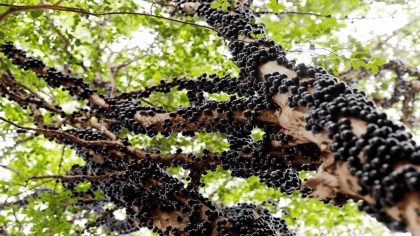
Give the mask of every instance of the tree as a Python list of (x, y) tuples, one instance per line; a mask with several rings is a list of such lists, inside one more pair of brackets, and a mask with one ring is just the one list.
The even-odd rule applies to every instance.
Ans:
[[(121, 4), (116, 12), (106, 4), (97, 12), (76, 6), (63, 6), (60, 1), (54, 4), (30, 5), (1, 4), (7, 9), (0, 15), (0, 20), (6, 21), (16, 13), (27, 12), (37, 20), (41, 15), (58, 37), (48, 38), (67, 58), (39, 60), (52, 50), (40, 47), (38, 57), (32, 56), (36, 51), (27, 53), (11, 42), (4, 42), (0, 49), (5, 56), (2, 60), (1, 82), (3, 126), (25, 138), (15, 143), (38, 139), (29, 146), (33, 150), (46, 139), (61, 144), (63, 149), (52, 150), (53, 158), (43, 158), (28, 170), (24, 158), (10, 166), (3, 166), (14, 172), (14, 179), (25, 188), (31, 181), (57, 179), (55, 183), (39, 183), (30, 187), (35, 192), (16, 201), (3, 204), (13, 215), (17, 205), (28, 206), (40, 199), (54, 204), (50, 216), (56, 218), (57, 226), (44, 227), (48, 222), (38, 222), (33, 226), (48, 230), (51, 234), (61, 232), (72, 221), (85, 211), (91, 211), (96, 215), (76, 233), (95, 231), (100, 226), (122, 233), (135, 231), (142, 227), (152, 228), (156, 233), (168, 235), (294, 235), (284, 219), (271, 215), (267, 208), (248, 203), (227, 206), (213, 202), (199, 190), (206, 184), (203, 176), (212, 171), (226, 169), (233, 177), (256, 178), (267, 186), (305, 201), (298, 196), (316, 198), (339, 207), (349, 201), (361, 201), (360, 208), (393, 230), (419, 232), (420, 178), (420, 149), (404, 126), (394, 123), (369, 100), (364, 92), (350, 87), (324, 68), (302, 64), (286, 58), (286, 50), (269, 38), (254, 16), (269, 13), (279, 16), (281, 5), (270, 2), (271, 11), (257, 11), (246, 1), (154, 2), (171, 13), (171, 17), (131, 11), (135, 6)], [(185, 37), (200, 37), (199, 44), (207, 44), (203, 30), (216, 32), (226, 43), (239, 72), (232, 71), (233, 63), (227, 63), (222, 75), (180, 76), (153, 84), (140, 84), (139, 88), (123, 91), (124, 85), (116, 79), (127, 66), (148, 56), (153, 63), (158, 63), (152, 47), (143, 55), (129, 55), (130, 60), (116, 64), (120, 55), (94, 42), (99, 35), (113, 42), (113, 34), (143, 22), (126, 23), (126, 15), (144, 16), (154, 24), (160, 38), (153, 43), (170, 40), (173, 34), (168, 32), (167, 21), (192, 26)], [(404, 73), (419, 77), (417, 70), (397, 62), (384, 63), (378, 59), (376, 64), (362, 60), (352, 63), (352, 68), (340, 73), (377, 74), (381, 70), (393, 69), (408, 95), (405, 108), (413, 109), (418, 83), (402, 79)], [(86, 62), (75, 56), (71, 49), (82, 44), (80, 39), (55, 25), (55, 12), (73, 12), (72, 24), (81, 24), (94, 31), (81, 54), (91, 54)], [(227, 139), (227, 145), (195, 152), (181, 149), (190, 137), (205, 138), (219, 142), (218, 136), (206, 136), (202, 134), (218, 134)], [(189, 57), (192, 70), (201, 66), (191, 55), (199, 53), (198, 48), (188, 54), (178, 48), (175, 57)], [(107, 70), (108, 81), (104, 80), (100, 51), (109, 50)], [(117, 15), (118, 28), (104, 29), (112, 15)], [(126, 218), (122, 221), (113, 215), (114, 209), (126, 209)], [(69, 147), (80, 157), (79, 161), (64, 162), (70, 155)], [(189, 21), (189, 15), (206, 21), (206, 26)], [(129, 80), (125, 75), (126, 87), (132, 83), (140, 83), (134, 74)], [(92, 23), (89, 17), (105, 17), (105, 21)], [(70, 111), (62, 105), (77, 99)], [(36, 208), (24, 207), (29, 215), (35, 215)], [(318, 172), (309, 178), (300, 176), (311, 171)], [(81, 76), (74, 75), (74, 67), (82, 70)], [(171, 68), (182, 70), (182, 65), (166, 65)], [(185, 182), (175, 176), (186, 173)], [(137, 137), (156, 138), (138, 142)], [(59, 174), (48, 173), (48, 165)], [(369, 70), (354, 71), (360, 65)], [(16, 73), (31, 76), (17, 78)], [(16, 39), (11, 34), (5, 41)], [(415, 124), (410, 117), (406, 124)], [(35, 33), (24, 36), (30, 40)], [(332, 15), (317, 15), (328, 19)], [(16, 215), (14, 222), (22, 224)], [(114, 208), (107, 207), (106, 203), (112, 203)], [(63, 64), (63, 70), (54, 69)], [(19, 25), (15, 19), (10, 24)], [(180, 96), (178, 91), (186, 91)], [(140, 70), (153, 70), (146, 67)]]

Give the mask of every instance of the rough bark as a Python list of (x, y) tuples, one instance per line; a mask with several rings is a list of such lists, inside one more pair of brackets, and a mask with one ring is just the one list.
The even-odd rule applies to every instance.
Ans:
[[(319, 168), (318, 176), (307, 181), (303, 186), (309, 186), (315, 191), (311, 194), (316, 197), (325, 198), (329, 198), (338, 193), (346, 195), (356, 200), (363, 200), (369, 204), (377, 203), (378, 199), (376, 199), (370, 194), (360, 194), (361, 187), (359, 180), (349, 171), (349, 167), (345, 161), (334, 160), (333, 153), (328, 147), (333, 141), (328, 135), (326, 128), (316, 133), (305, 129), (305, 118), (310, 113), (309, 109), (303, 106), (292, 107), (288, 106), (288, 99), (292, 96), (292, 92), (275, 94), (273, 99), (279, 107), (276, 113), (280, 127), (290, 132), (294, 137), (295, 143), (305, 143), (309, 142), (317, 144), (321, 151), (321, 164)], [(392, 206), (385, 206), (382, 210), (389, 216), (395, 220), (403, 222), (407, 225), (408, 229), (414, 235), (418, 235), (420, 231), (420, 218), (419, 214), (420, 204), (420, 194), (418, 189), (411, 189), (405, 193), (403, 198)], [(308, 77), (297, 75), (295, 68), (290, 69), (273, 59), (262, 62), (258, 67), (258, 78), (263, 81), (265, 76), (277, 72), (281, 74), (286, 74), (288, 79), (297, 78), (305, 81)], [(411, 157), (401, 157), (393, 166), (393, 170), (389, 175), (395, 174), (401, 171), (402, 168), (413, 168), (417, 175), (420, 169), (419, 163), (418, 145), (414, 154), (410, 153)], [(214, 14), (209, 13), (208, 6), (206, 10), (202, 10), (207, 6), (203, 6), (201, 10), (208, 12), (199, 14), (222, 35), (221, 31), (229, 27), (235, 28), (233, 21), (223, 21), (215, 19)], [(361, 138), (367, 131), (368, 123), (375, 123), (347, 115), (350, 121), (353, 133), (357, 138)], [(203, 3), (195, 2), (193, 3), (184, 3), (179, 6), (186, 14), (193, 15), (197, 13)], [(236, 36), (224, 38), (232, 42), (240, 39), (244, 44), (260, 41), (238, 33)], [(240, 14), (236, 11), (232, 10), (228, 12), (219, 12), (219, 16)], [(362, 163), (366, 163), (366, 153), (360, 152), (358, 157)], [(243, 4), (242, 10), (246, 10), (247, 6), (246, 0)], [(395, 144), (399, 148), (403, 148), (404, 143)], [(264, 47), (264, 43), (260, 43), (260, 47)], [(315, 93), (314, 88), (310, 93)], [(416, 179), (417, 185), (420, 179)], [(205, 18), (210, 16), (214, 19)]]

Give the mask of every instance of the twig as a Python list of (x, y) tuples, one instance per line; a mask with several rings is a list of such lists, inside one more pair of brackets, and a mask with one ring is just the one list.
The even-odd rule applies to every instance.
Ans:
[(167, 17), (156, 15), (146, 13), (132, 12), (119, 11), (115, 12), (106, 12), (94, 13), (84, 9), (80, 8), (71, 7), (67, 7), (55, 5), (20, 5), (6, 4), (0, 3), (0, 6), (11, 7), (7, 11), (0, 15), (0, 22), (8, 16), (16, 12), (26, 11), (43, 10), (50, 10), (70, 12), (86, 14), (86, 15), (98, 17), (108, 15), (129, 15), (146, 16), (160, 19), (164, 19), (170, 21), (178, 23), (191, 25), (200, 27), (215, 31), (212, 27), (196, 24), (197, 23), (183, 21)]
[(45, 179), (57, 179), (69, 181), (84, 179), (95, 181), (98, 180), (102, 180), (111, 177), (112, 175), (107, 174), (105, 175), (92, 176), (84, 175), (45, 175), (29, 177), (28, 180)]
[(0, 165), (0, 167), (1, 167), (8, 170), (13, 172), (20, 176), (21, 174), (22, 173), (18, 171), (5, 165)]
[(70, 134), (65, 132), (47, 129), (35, 128), (25, 127), (8, 120), (2, 117), (0, 117), (0, 121), (1, 120), (14, 126), (18, 128), (23, 129), (39, 132), (43, 133), (44, 134), (49, 134), (53, 137), (61, 136), (65, 136), (74, 142), (81, 145), (88, 146), (99, 146), (106, 147), (110, 146), (117, 147), (123, 147), (125, 146), (121, 143), (117, 141), (100, 140), (98, 141), (89, 141), (77, 138), (76, 136)]
[(331, 18), (331, 15), (325, 15), (311, 12), (307, 12), (289, 11), (285, 11), (277, 13), (270, 11), (256, 11), (258, 12), (254, 12), (254, 13), (256, 16), (272, 14), (275, 15), (309, 15), (314, 16), (327, 18)]
[(19, 231), (22, 231), (22, 222), (19, 221), (15, 211), (15, 208), (12, 208), (12, 212), (14, 216), (15, 220), (19, 226)]
[(59, 164), (58, 169), (58, 173), (60, 173), (62, 165), (64, 155), (65, 151), (65, 146), (63, 146), (62, 150), (62, 154), (61, 155)]
[[(61, 155), (60, 160), (58, 167), (58, 169), (57, 173), (60, 174), (61, 169), (63, 161), (63, 159), (65, 152), (65, 146), (63, 146)], [(57, 184), (56, 182), (54, 186), (54, 191), (56, 190)]]
[[(63, 41), (64, 43), (63, 48), (64, 52), (68, 55), (70, 59), (74, 60), (76, 63), (76, 64), (81, 66), (84, 72), (88, 71), (87, 70), (86, 66), (84, 65), (83, 60), (79, 62), (77, 59), (69, 50), (70, 43), (68, 39), (64, 35), (52, 21), (49, 21), (49, 24), (52, 28), (59, 36)], [(50, 19), (48, 18), (50, 17), (46, 16), (47, 19)], [(54, 5), (56, 5), (55, 3)]]
[(132, 81), (134, 77), (138, 75), (142, 72), (148, 69), (152, 66), (154, 65), (152, 64), (150, 64), (136, 74), (135, 76), (130, 76), (130, 80), (129, 78), (126, 88), (125, 86), (125, 91), (123, 92), (127, 92), (127, 88), (130, 86)]
[(279, 16), (284, 15), (307, 15), (319, 17), (328, 18), (332, 18), (338, 20), (367, 20), (380, 19), (384, 18), (392, 17), (398, 12), (396, 11), (395, 11), (389, 15), (388, 16), (371, 18), (362, 16), (363, 17), (354, 17), (352, 18), (347, 16), (339, 18), (334, 17), (330, 14), (322, 14), (311, 12), (288, 11), (285, 11), (277, 13), (270, 11), (266, 10), (264, 11), (259, 11), (253, 12), (256, 16), (267, 15), (271, 14)]
[[(35, 135), (31, 134), (30, 136), (26, 138), (21, 140), (15, 141), (15, 144), (13, 146), (7, 147), (6, 146), (5, 151), (2, 152), (3, 157), (7, 156), (11, 151), (16, 149), (16, 147), (23, 143), (31, 140), (35, 138)], [(9, 160), (12, 161), (18, 157), (16, 155)]]

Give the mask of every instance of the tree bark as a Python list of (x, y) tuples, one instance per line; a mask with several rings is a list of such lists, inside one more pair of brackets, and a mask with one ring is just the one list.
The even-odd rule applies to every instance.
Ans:
[[(408, 137), (399, 142), (392, 142), (392, 147), (376, 156), (382, 159), (393, 150), (392, 155), (396, 156), (396, 160), (391, 165), (390, 171), (376, 179), (380, 183), (361, 184), (361, 177), (363, 173), (356, 177), (357, 171), (344, 160), (338, 160), (333, 156), (335, 152), (330, 147), (334, 141), (331, 137), (335, 134), (328, 134), (329, 125), (319, 125), (320, 130), (314, 131), (305, 129), (307, 118), (310, 114), (319, 111), (319, 106), (310, 107), (306, 106), (289, 106), (293, 92), (273, 94), (273, 99), (279, 107), (275, 114), (278, 118), (279, 126), (293, 135), (295, 143), (315, 143), (321, 150), (321, 164), (318, 171), (318, 176), (303, 183), (304, 186), (309, 186), (314, 190), (312, 196), (325, 199), (337, 194), (345, 194), (356, 201), (363, 200), (374, 209), (367, 210), (373, 215), (383, 219), (384, 214), (394, 220), (407, 225), (407, 229), (414, 235), (420, 235), (420, 189), (419, 185), (420, 179), (420, 150), (411, 139), (412, 135), (404, 132), (402, 128), (396, 128), (386, 135), (389, 137), (402, 135)], [(247, 1), (239, 1), (240, 5), (225, 12), (218, 9), (210, 9), (209, 2), (199, 2), (175, 3), (185, 14), (192, 15), (198, 14), (223, 37), (230, 42), (231, 49), (240, 43), (243, 49), (252, 44), (258, 48), (253, 51), (231, 52), (245, 76), (254, 76), (260, 80), (264, 80), (267, 76), (277, 72), (286, 75), (289, 80), (296, 78), (301, 81), (308, 80), (315, 75), (302, 74), (296, 66), (288, 66), (286, 62), (279, 63), (276, 56), (285, 56), (277, 54), (268, 59), (262, 61), (250, 71), (243, 66), (244, 62), (239, 60), (235, 56), (239, 54), (246, 62), (261, 47), (268, 51), (269, 47), (265, 46), (267, 39), (259, 40), (243, 34), (246, 25), (251, 25), (259, 30), (258, 25), (253, 24), (254, 20)], [(365, 148), (373, 138), (386, 138), (377, 135), (366, 139), (367, 134), (378, 129), (378, 119), (386, 119), (386, 117), (376, 118), (357, 117), (356, 113), (350, 114), (340, 114), (339, 120), (347, 118), (350, 123), (352, 134), (356, 140), (366, 140)], [(399, 193), (396, 186), (391, 190), (385, 180), (391, 176), (404, 175), (413, 177), (410, 184), (406, 182), (410, 187), (400, 184), (403, 189), (403, 193)], [(356, 156), (361, 164), (359, 170), (364, 166), (372, 171), (380, 171), (380, 166), (375, 168), (365, 151), (360, 151)], [(343, 101), (358, 100), (366, 100), (365, 96), (360, 96), (358, 91), (350, 93)], [(385, 198), (403, 194), (399, 199), (391, 204), (382, 204)], [(389, 227), (398, 229), (405, 228), (394, 223), (387, 222)], [(237, 26), (238, 22), (233, 20), (235, 15), (247, 24)], [(374, 195), (374, 188), (380, 188), (382, 192), (380, 197)], [(409, 146), (409, 150), (401, 155), (395, 150), (404, 150), (404, 146)], [(377, 152), (380, 146), (370, 146), (369, 152)], [(329, 75), (320, 69), (318, 79)], [(321, 89), (309, 88), (309, 93), (313, 95)], [(230, 28), (235, 32), (229, 35), (225, 30)], [(373, 108), (369, 113), (380, 116)], [(368, 189), (367, 193), (360, 193), (363, 188)], [(373, 125), (369, 131), (369, 124)], [(368, 172), (365, 176), (369, 176)]]

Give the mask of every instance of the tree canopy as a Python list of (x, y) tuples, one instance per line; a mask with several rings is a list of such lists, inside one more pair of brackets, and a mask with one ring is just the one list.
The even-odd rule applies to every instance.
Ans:
[[(3, 0), (0, 4), (0, 148), (0, 232), (7, 235), (93, 235), (129, 233), (146, 234), (178, 234), (247, 235), (235, 229), (236, 224), (253, 232), (293, 235), (388, 235), (393, 231), (414, 232), (419, 228), (420, 150), (416, 142), (420, 135), (418, 94), (420, 90), (419, 53), (419, 21), (417, 1), (364, 1), (360, 0), (284, 1), (159, 1), (137, 0), (111, 1), (107, 0), (67, 1)], [(328, 181), (356, 181), (360, 191), (330, 186)], [(376, 27), (367, 32), (365, 25), (388, 28), (378, 23), (395, 22), (382, 35)], [(367, 165), (357, 164), (359, 152), (364, 153)], [(321, 106), (321, 101), (333, 103), (335, 110)], [(335, 112), (348, 119), (334, 118)], [(324, 86), (335, 86), (317, 93)], [(323, 172), (331, 175), (318, 178)], [(316, 105), (317, 95), (323, 96)]]

